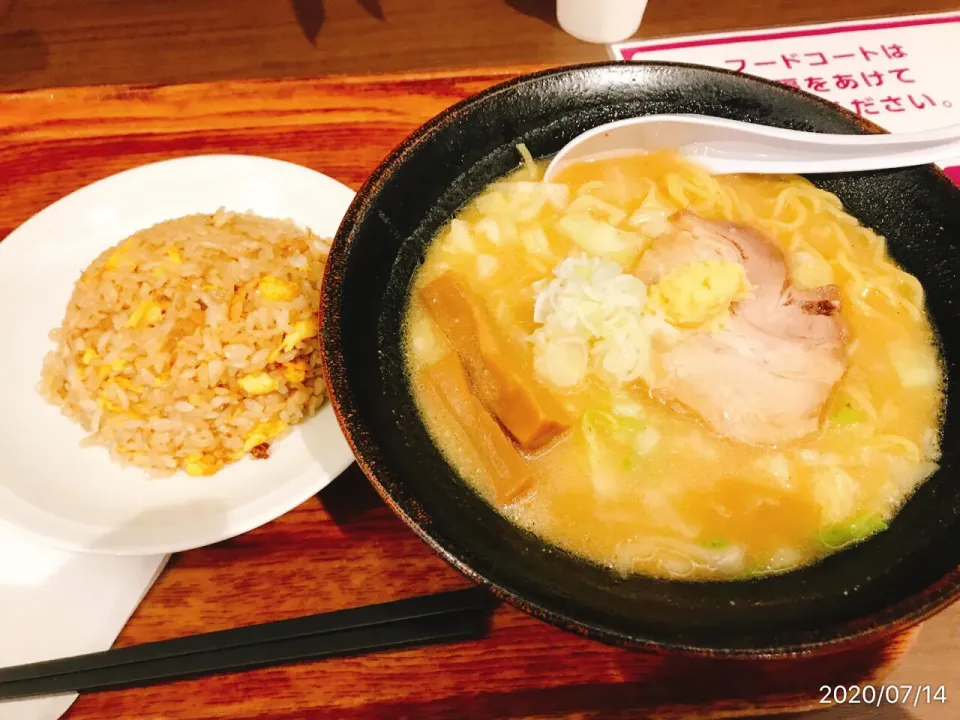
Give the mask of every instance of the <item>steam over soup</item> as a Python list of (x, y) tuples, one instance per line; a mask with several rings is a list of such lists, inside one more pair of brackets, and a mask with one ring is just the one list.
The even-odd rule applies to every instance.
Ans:
[(554, 184), (540, 181), (543, 167), (532, 162), (485, 189), (440, 232), (414, 280), (406, 325), (408, 369), (422, 416), (439, 447), (458, 472), (510, 520), (568, 551), (622, 572), (702, 580), (736, 578), (791, 570), (883, 530), (908, 496), (936, 469), (943, 376), (919, 282), (891, 263), (881, 238), (844, 212), (839, 199), (798, 177), (712, 176), (668, 153), (605, 159), (568, 166)]

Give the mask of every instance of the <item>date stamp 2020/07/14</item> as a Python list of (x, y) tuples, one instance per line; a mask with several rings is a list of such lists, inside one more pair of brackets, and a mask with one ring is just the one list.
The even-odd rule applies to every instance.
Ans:
[(833, 704), (868, 705), (878, 707), (885, 705), (899, 705), (913, 707), (932, 704), (945, 704), (947, 700), (945, 685), (892, 685), (836, 685), (822, 685), (818, 691), (822, 693), (820, 704)]

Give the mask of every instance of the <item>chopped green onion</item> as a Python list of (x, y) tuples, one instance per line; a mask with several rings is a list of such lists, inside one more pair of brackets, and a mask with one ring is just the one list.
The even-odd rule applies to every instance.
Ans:
[(730, 545), (727, 540), (720, 538), (713, 538), (703, 543), (703, 547), (713, 550), (717, 550), (722, 549)]
[(871, 536), (881, 531), (886, 530), (888, 526), (886, 522), (879, 514), (870, 513), (859, 517), (849, 524), (832, 526), (817, 534), (817, 540), (823, 545), (831, 549), (838, 549)]
[[(646, 427), (646, 422), (642, 419), (614, 415), (605, 411), (589, 410), (581, 416), (581, 427), (588, 446), (589, 459), (596, 472), (603, 466), (612, 471), (635, 471), (638, 467), (638, 453), (633, 439)], [(616, 460), (610, 457), (604, 448), (616, 450), (621, 459), (618, 466)]]
[(845, 405), (832, 415), (830, 419), (833, 424), (840, 426), (848, 426), (856, 424), (863, 420), (863, 414), (851, 405)]

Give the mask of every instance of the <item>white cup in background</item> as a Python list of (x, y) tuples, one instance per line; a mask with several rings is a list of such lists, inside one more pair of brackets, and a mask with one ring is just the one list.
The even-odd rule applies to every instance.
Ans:
[(608, 44), (622, 41), (632, 36), (639, 28), (648, 0), (557, 0), (557, 18), (562, 29), (572, 36), (591, 43)]

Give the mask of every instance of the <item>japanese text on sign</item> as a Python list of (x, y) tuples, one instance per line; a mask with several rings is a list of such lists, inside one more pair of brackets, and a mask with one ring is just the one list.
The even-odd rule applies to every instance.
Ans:
[(960, 67), (960, 44), (955, 41), (960, 28), (959, 12), (844, 23), (622, 43), (611, 47), (614, 57), (624, 60), (662, 60), (700, 63), (765, 77), (835, 102), (894, 131), (932, 128), (960, 121), (960, 109), (954, 109), (960, 90), (953, 68)]
[[(826, 53), (821, 51), (781, 53), (777, 59), (751, 60), (736, 58), (724, 60), (724, 65), (738, 72), (747, 72), (750, 68), (774, 66), (796, 71), (795, 76), (776, 78), (782, 83), (820, 95), (843, 91), (855, 91), (886, 86), (887, 90), (874, 96), (851, 96), (846, 101), (834, 100), (848, 105), (861, 116), (924, 110), (937, 107), (938, 103), (930, 93), (906, 92), (909, 88), (900, 87), (915, 85), (917, 81), (910, 67), (886, 67), (875, 69), (840, 72), (851, 60), (871, 63), (908, 58), (909, 54), (901, 44), (893, 43), (889, 45), (881, 45), (875, 50), (858, 45), (855, 52)], [(952, 99), (941, 98), (939, 104), (946, 108), (952, 107)], [(812, 70), (821, 67), (830, 67), (824, 71)]]

